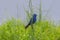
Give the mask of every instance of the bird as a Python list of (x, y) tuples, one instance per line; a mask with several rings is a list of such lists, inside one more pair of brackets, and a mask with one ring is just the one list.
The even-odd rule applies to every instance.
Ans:
[(35, 23), (37, 19), (36, 20), (37, 14), (33, 14), (32, 17), (29, 22), (25, 27), (26, 30), (30, 25), (31, 25)]

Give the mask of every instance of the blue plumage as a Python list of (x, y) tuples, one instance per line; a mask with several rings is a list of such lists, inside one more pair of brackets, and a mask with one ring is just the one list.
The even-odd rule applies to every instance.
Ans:
[(30, 20), (30, 21), (26, 27), (25, 28), (25, 29), (29, 27), (29, 25), (31, 25), (35, 23), (36, 21), (36, 16), (38, 15), (34, 14), (33, 15), (33, 16)]

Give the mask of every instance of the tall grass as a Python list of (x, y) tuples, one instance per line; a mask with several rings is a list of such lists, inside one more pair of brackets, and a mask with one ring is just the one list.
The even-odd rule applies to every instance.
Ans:
[[(32, 34), (32, 30), (30, 26), (26, 31), (24, 27), (24, 26), (20, 20), (12, 19), (13, 20), (8, 20), (8, 21), (1, 25), (0, 26), (0, 40), (33, 40), (34, 37), (34, 40), (60, 40), (60, 26), (58, 27), (59, 26), (55, 27), (54, 24), (49, 23), (51, 22), (45, 21), (38, 22), (32, 26), (34, 26), (34, 35)], [(32, 36), (33, 36), (33, 37), (32, 38)]]

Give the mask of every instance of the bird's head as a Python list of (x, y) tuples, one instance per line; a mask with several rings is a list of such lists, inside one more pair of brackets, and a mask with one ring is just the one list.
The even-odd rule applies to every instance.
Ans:
[(34, 17), (38, 16), (36, 15), (38, 14), (33, 14)]

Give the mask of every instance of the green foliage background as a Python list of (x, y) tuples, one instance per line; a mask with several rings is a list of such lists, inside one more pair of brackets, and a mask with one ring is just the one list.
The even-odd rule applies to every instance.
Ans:
[(31, 26), (27, 29), (25, 31), (25, 26), (23, 24), (20, 20), (12, 19), (13, 20), (8, 20), (4, 23), (1, 25), (0, 26), (0, 40), (60, 40), (60, 26), (56, 26), (50, 22), (46, 21), (37, 22), (37, 23), (33, 25), (34, 29), (31, 28)]

